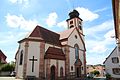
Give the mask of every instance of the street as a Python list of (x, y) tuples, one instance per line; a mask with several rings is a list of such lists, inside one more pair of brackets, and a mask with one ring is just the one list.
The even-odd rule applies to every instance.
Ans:
[[(15, 79), (15, 77), (0, 77), (0, 80), (23, 80), (21, 79)], [(107, 80), (104, 78), (97, 78), (94, 80)], [(87, 78), (87, 80), (88, 80), (88, 79)], [(91, 79), (90, 78), (90, 80), (91, 80)]]
[(0, 80), (23, 80), (21, 79), (15, 79), (15, 77), (0, 77)]

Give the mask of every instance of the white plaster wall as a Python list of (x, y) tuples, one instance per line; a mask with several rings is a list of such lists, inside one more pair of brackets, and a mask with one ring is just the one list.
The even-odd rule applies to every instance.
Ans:
[(119, 63), (115, 64), (117, 63), (112, 63), (112, 57), (117, 57), (118, 56), (117, 51), (117, 47), (115, 50), (110, 56), (105, 63), (105, 71), (110, 74), (111, 74), (111, 76), (116, 78), (120, 78), (120, 76), (118, 75), (113, 74), (112, 68), (120, 68), (119, 65)]
[[(75, 62), (75, 49), (74, 48), (70, 48), (70, 72), (74, 72), (75, 70), (74, 64)], [(84, 67), (84, 63), (83, 51), (79, 50), (79, 59), (80, 59), (82, 63), (81, 67), (83, 67)], [(83, 69), (83, 71), (81, 68), (81, 73), (84, 74), (84, 68)], [(73, 70), (71, 70), (71, 66), (73, 66)]]
[[(75, 62), (75, 52), (74, 45), (77, 44), (78, 44), (79, 48), (80, 48), (79, 53), (79, 57), (82, 63), (83, 68), (84, 66), (84, 60), (83, 51), (81, 50), (84, 50), (84, 47), (80, 37), (79, 36), (77, 31), (75, 29), (74, 31), (68, 39), (68, 45), (72, 46), (70, 48), (70, 72), (74, 72), (75, 70), (74, 64)], [(71, 66), (73, 66), (73, 71), (71, 71)], [(82, 71), (81, 69), (83, 75), (84, 71), (84, 67)], [(76, 40), (75, 35), (77, 35), (77, 39)]]
[(50, 69), (52, 65), (53, 67), (53, 64), (56, 68), (57, 64), (56, 65), (57, 62), (58, 60), (58, 76), (60, 76), (60, 68), (63, 67), (63, 74), (65, 77), (65, 61), (61, 60), (50, 59)]
[[(75, 66), (74, 68), (75, 58), (75, 52), (74, 48), (70, 48), (70, 55), (69, 53), (70, 59), (70, 72), (75, 72)], [(73, 66), (73, 70), (71, 70), (71, 66)]]
[(56, 60), (52, 59), (50, 59), (50, 69), (53, 64), (56, 68)]
[[(18, 55), (19, 55), (17, 52), (16, 57), (15, 63), (16, 61), (15, 67), (15, 71), (18, 72), (18, 59), (19, 61), (18, 57), (19, 59)], [(16, 75), (17, 75), (17, 74), (16, 73)]]
[[(20, 78), (23, 78), (23, 67), (24, 61), (25, 49), (25, 42), (23, 42), (18, 45), (20, 45), (20, 49), (18, 53), (17, 60), (18, 58), (16, 67), (18, 67), (17, 70), (18, 68), (17, 72), (17, 76)], [(23, 60), (22, 65), (19, 65), (20, 59), (21, 50), (23, 50)]]
[[(70, 29), (70, 26), (75, 24), (75, 23), (74, 19), (70, 19), (72, 20), (69, 20), (68, 25)], [(70, 24), (71, 21), (73, 21), (73, 24)]]
[(58, 76), (60, 76), (60, 68), (63, 67), (63, 76), (65, 76), (65, 61), (61, 60), (58, 60)]
[[(80, 49), (84, 50), (84, 47), (81, 39), (76, 29), (75, 29), (68, 39), (68, 45), (72, 46), (73, 48), (75, 44), (78, 44)], [(75, 35), (77, 35), (77, 39), (76, 40)]]
[[(83, 51), (79, 50), (79, 57), (82, 63), (81, 68), (81, 73), (84, 74), (84, 58)], [(82, 69), (83, 66), (83, 71)]]
[[(39, 77), (39, 64), (40, 60), (39, 62), (40, 56), (40, 42), (37, 42), (29, 41), (28, 53), (27, 66), (27, 71), (26, 75), (27, 75), (31, 76), (30, 75), (34, 76)], [(33, 55), (36, 60), (37, 58), (37, 61), (34, 61), (34, 72), (32, 72), (32, 61), (28, 60), (33, 58)]]

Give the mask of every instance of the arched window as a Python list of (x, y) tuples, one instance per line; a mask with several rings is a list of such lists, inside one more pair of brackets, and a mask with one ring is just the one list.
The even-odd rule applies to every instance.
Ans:
[(21, 50), (20, 55), (20, 60), (19, 65), (22, 65), (23, 59), (23, 50)]
[(60, 77), (63, 77), (63, 67), (61, 67), (60, 70)]
[(77, 44), (75, 44), (75, 59), (79, 59), (79, 48)]

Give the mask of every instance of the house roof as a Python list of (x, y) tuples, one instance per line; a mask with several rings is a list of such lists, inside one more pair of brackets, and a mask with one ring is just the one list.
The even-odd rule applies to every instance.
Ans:
[[(32, 30), (31, 34), (29, 34), (27, 38), (30, 39), (42, 40), (48, 43), (55, 45), (61, 45), (60, 40), (59, 42), (60, 35), (57, 33), (51, 31), (42, 27), (37, 25), (33, 31)], [(20, 41), (19, 40), (19, 42), (20, 42)]]
[(67, 39), (73, 31), (75, 28), (75, 27), (72, 28), (62, 32), (57, 33), (60, 34), (60, 40)]
[(74, 64), (77, 65), (82, 65), (82, 63), (80, 59), (77, 59)]
[(117, 45), (114, 49), (106, 59), (103, 63), (104, 65), (107, 60), (112, 54), (116, 49), (117, 47)]
[(7, 58), (5, 54), (0, 50), (0, 58), (1, 56)]
[(116, 37), (117, 39), (119, 36), (119, 20), (120, 22), (119, 18), (120, 20), (119, 13), (120, 15), (119, 9), (120, 5), (119, 4), (120, 0), (112, 0), (113, 13), (114, 20), (114, 24)]
[[(60, 40), (62, 45), (66, 45), (67, 44), (67, 40), (74, 30), (76, 29), (80, 37), (84, 47), (84, 48), (86, 52), (85, 44), (80, 34), (79, 33), (78, 28), (76, 27), (72, 27), (74, 28), (71, 28), (65, 31), (61, 32), (59, 32), (60, 36)], [(84, 36), (83, 33), (82, 35)]]
[(65, 60), (65, 55), (62, 50), (63, 49), (53, 47), (49, 47), (46, 52), (45, 55), (45, 59), (54, 59), (61, 60)]

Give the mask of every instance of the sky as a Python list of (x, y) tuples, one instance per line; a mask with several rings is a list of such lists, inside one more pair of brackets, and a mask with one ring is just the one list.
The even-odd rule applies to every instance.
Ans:
[(112, 10), (112, 4), (111, 0), (0, 0), (1, 1), (0, 4), (0, 48), (4, 53), (7, 57), (7, 62), (14, 61), (14, 59), (15, 55), (18, 48), (18, 41), (22, 39), (38, 25), (53, 31), (58, 32), (62, 31), (67, 30), (67, 26), (66, 21), (69, 17), (68, 15), (71, 10), (76, 9), (80, 14), (80, 16), (79, 17), (83, 19), (83, 30), (85, 37), (86, 52), (86, 56), (87, 64), (94, 64), (92, 65), (99, 64), (103, 64), (103, 62), (106, 58), (116, 46), (116, 42), (114, 36), (115, 36), (114, 29), (114, 24)]

